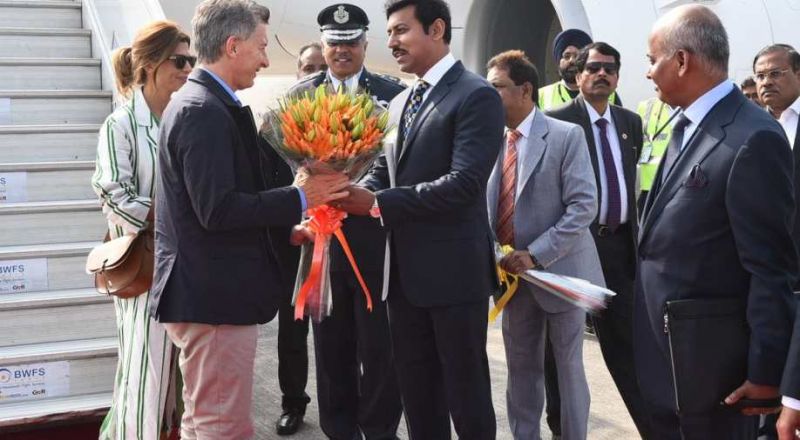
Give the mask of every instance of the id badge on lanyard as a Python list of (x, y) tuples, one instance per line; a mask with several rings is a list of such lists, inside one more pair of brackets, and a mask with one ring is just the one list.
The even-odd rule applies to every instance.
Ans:
[(651, 141), (647, 140), (644, 144), (640, 156), (638, 164), (647, 164), (651, 160), (652, 156), (653, 145)]

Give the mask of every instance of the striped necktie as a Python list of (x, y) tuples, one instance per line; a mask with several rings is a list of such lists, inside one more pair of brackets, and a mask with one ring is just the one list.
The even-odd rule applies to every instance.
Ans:
[(501, 245), (513, 245), (514, 237), (513, 217), (515, 206), (517, 167), (517, 152), (516, 143), (521, 136), (520, 132), (516, 130), (510, 130), (507, 134), (507, 147), (503, 163), (500, 192), (498, 201), (497, 230), (497, 238)]

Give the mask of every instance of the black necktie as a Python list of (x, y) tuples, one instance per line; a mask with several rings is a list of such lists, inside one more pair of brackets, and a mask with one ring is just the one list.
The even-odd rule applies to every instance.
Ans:
[(691, 122), (685, 115), (680, 114), (673, 126), (670, 140), (664, 158), (664, 163), (662, 167), (661, 180), (661, 184), (665, 181), (675, 162), (680, 154), (682, 147), (685, 130), (686, 128)]

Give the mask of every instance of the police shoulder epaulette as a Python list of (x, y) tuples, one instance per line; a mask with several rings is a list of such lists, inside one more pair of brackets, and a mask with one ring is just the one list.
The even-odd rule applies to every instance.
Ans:
[(316, 80), (318, 77), (326, 75), (326, 71), (322, 70), (322, 71), (315, 72), (311, 74), (307, 75), (303, 77), (298, 80), (297, 84), (304, 84), (308, 82), (312, 82)]
[(379, 73), (372, 74), (379, 78), (385, 80), (401, 85), (403, 85), (403, 83), (401, 79), (397, 77), (391, 75)]

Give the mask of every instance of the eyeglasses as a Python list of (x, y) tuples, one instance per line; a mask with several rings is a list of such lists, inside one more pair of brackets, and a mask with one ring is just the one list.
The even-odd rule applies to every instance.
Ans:
[(784, 76), (788, 72), (792, 69), (779, 69), (773, 70), (766, 72), (759, 72), (754, 74), (755, 81), (760, 82), (764, 82), (768, 78), (773, 81), (777, 80)]
[(564, 52), (562, 55), (561, 59), (567, 61), (571, 61), (577, 59), (579, 53), (575, 52)]
[(584, 65), (584, 70), (588, 71), (591, 75), (597, 73), (602, 69), (609, 75), (613, 75), (617, 74), (618, 70), (618, 66), (614, 63), (598, 62), (591, 62)]
[(195, 65), (198, 57), (183, 55), (173, 55), (167, 58), (167, 59), (172, 61), (177, 69), (182, 70), (186, 66), (187, 62), (192, 69)]

